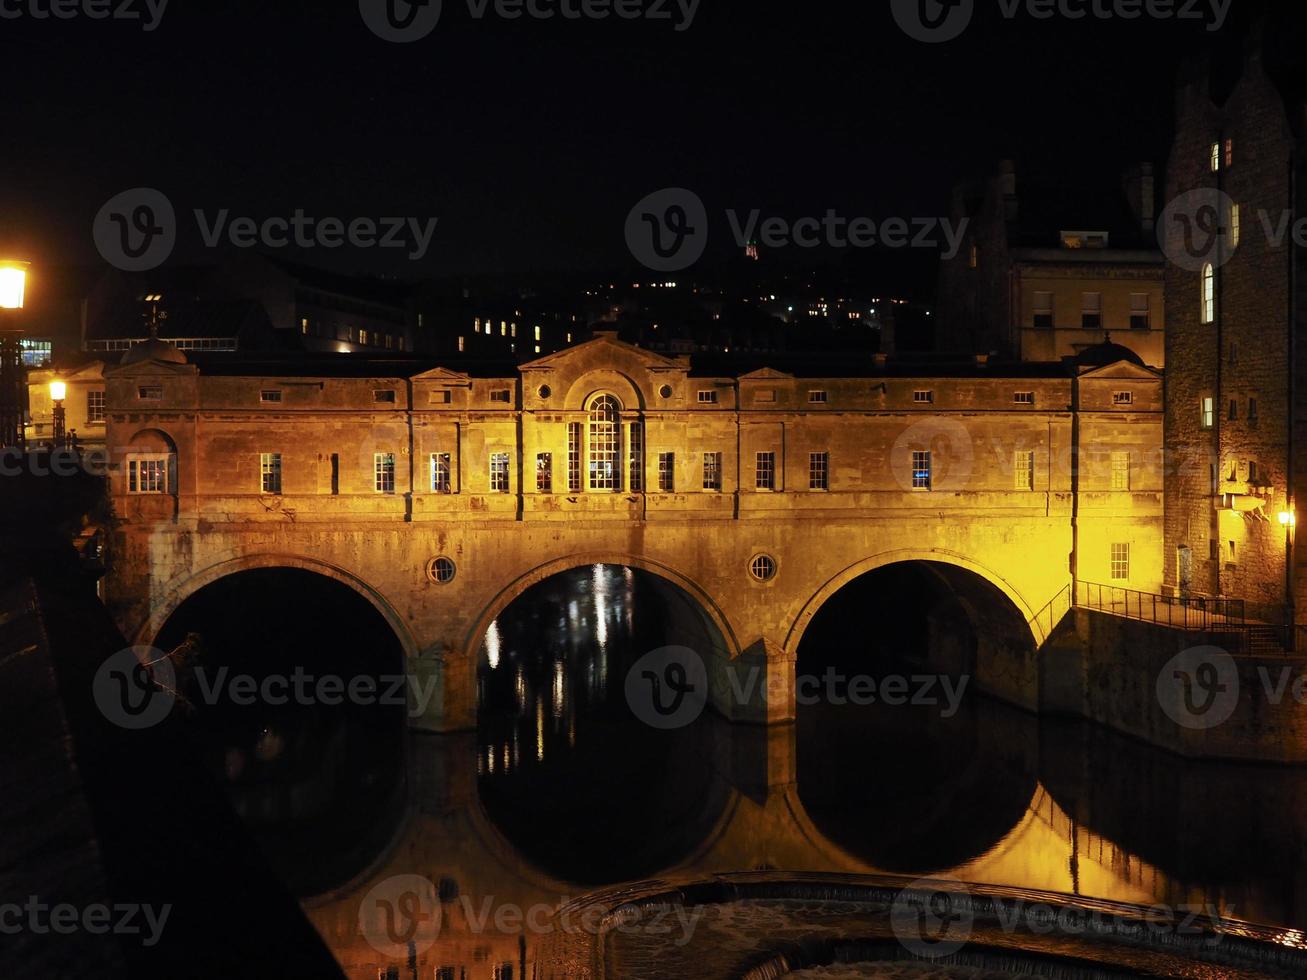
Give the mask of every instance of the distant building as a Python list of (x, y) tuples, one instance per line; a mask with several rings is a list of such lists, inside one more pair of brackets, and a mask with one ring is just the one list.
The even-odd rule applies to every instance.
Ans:
[(941, 263), (936, 344), (940, 350), (999, 354), (1031, 361), (1057, 360), (1110, 340), (1131, 349), (1150, 365), (1162, 368), (1165, 356), (1164, 259), (1157, 245), (1155, 180), (1151, 164), (1143, 164), (1129, 172), (1118, 187), (1100, 188), (1075, 185), (1062, 175), (1055, 182), (1019, 181), (1014, 163), (1005, 160), (994, 178), (957, 186), (950, 209), (953, 222), (968, 221), (968, 231), (958, 255)]

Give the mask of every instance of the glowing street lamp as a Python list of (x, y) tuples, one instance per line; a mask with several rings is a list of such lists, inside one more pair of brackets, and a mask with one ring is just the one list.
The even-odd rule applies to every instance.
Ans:
[(66, 383), (56, 378), (49, 383), (49, 390), (53, 405), (53, 440), (57, 448), (62, 446), (65, 440), (65, 428), (66, 420), (64, 402), (66, 395)]
[(1296, 515), (1294, 511), (1286, 510), (1279, 513), (1279, 523), (1287, 528), (1296, 526)]
[(24, 308), (28, 263), (15, 261), (0, 260), (0, 309), (20, 310)]

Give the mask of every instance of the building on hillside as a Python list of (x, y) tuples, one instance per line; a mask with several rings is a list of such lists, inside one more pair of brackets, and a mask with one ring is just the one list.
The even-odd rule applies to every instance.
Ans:
[(1096, 187), (1071, 184), (1063, 175), (1052, 181), (1018, 176), (1014, 162), (1005, 160), (993, 178), (958, 185), (949, 210), (953, 223), (968, 222), (963, 245), (954, 258), (942, 260), (938, 288), (936, 346), (941, 350), (992, 353), (1032, 361), (1058, 360), (1109, 340), (1130, 348), (1148, 364), (1163, 368), (1165, 356), (1164, 260), (1156, 239), (1156, 190), (1152, 164), (1141, 164), (1125, 175), (1119, 186)]

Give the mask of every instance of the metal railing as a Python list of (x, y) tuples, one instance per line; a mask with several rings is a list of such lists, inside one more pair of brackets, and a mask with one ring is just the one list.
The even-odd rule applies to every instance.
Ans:
[(1075, 606), (1136, 620), (1183, 629), (1206, 631), (1228, 628), (1242, 628), (1247, 624), (1244, 600), (1195, 596), (1167, 596), (1124, 588), (1076, 581)]
[(1073, 606), (1071, 585), (1067, 584), (1031, 619), (1031, 624), (1039, 629), (1045, 638), (1049, 637), (1061, 621)]

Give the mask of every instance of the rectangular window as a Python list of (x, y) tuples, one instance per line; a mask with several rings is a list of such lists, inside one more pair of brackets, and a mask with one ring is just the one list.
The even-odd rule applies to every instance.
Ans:
[(568, 490), (573, 493), (582, 491), (582, 466), (581, 462), (582, 446), (582, 423), (568, 423)]
[(1151, 328), (1151, 302), (1149, 293), (1131, 293), (1131, 303), (1130, 328), (1136, 330), (1147, 330)]
[(536, 484), (537, 492), (543, 494), (553, 494), (553, 478), (552, 453), (538, 453), (536, 460)]
[(282, 457), (280, 453), (263, 453), (260, 457), (261, 479), (261, 492), (265, 494), (282, 494)]
[(775, 403), (776, 399), (776, 394), (774, 390), (760, 390), (755, 393), (754, 399), (755, 403), (768, 404)]
[(158, 457), (136, 457), (128, 460), (128, 491), (132, 494), (165, 494), (169, 492), (168, 472), (169, 468), (169, 456)]
[(1230, 214), (1230, 243), (1232, 248), (1237, 248), (1240, 242), (1241, 230), (1241, 221), (1240, 206), (1237, 204), (1232, 204)]
[(365, 329), (360, 329), (358, 333), (359, 339), (358, 341), (360, 345), (369, 345), (369, 332)]
[(931, 461), (931, 451), (912, 451), (912, 486), (914, 490), (930, 490), (932, 481)]
[(1213, 265), (1209, 263), (1203, 267), (1201, 275), (1201, 323), (1205, 325), (1214, 324), (1216, 317), (1216, 271)]
[(1221, 168), (1222, 155), (1221, 144), (1218, 142), (1213, 142), (1210, 148), (1210, 168), (1213, 173), (1219, 172)]
[(1232, 398), (1229, 402), (1227, 419), (1230, 421), (1236, 421), (1238, 417), (1238, 401)]
[(156, 385), (144, 385), (138, 387), (138, 399), (148, 401), (157, 401), (162, 399), (162, 386)]
[(266, 389), (260, 391), (260, 403), (281, 403), (283, 400), (282, 391), (277, 389)]
[(775, 452), (766, 451), (756, 453), (755, 488), (759, 490), (774, 491), (776, 487), (775, 476)]
[(1227, 168), (1233, 166), (1234, 150), (1234, 143), (1233, 139), (1225, 139), (1225, 165)]
[(87, 397), (87, 423), (103, 423), (105, 419), (105, 390), (88, 390)]
[(391, 494), (395, 493), (395, 455), (391, 453), (375, 453), (374, 458), (374, 489), (376, 493)]
[(492, 493), (501, 493), (505, 494), (510, 492), (509, 457), (508, 453), (497, 453), (490, 456), (490, 488)]
[(1133, 404), (1133, 391), (1117, 391), (1113, 393), (1113, 405), (1118, 406), (1128, 406)]
[(1111, 490), (1116, 491), (1129, 491), (1131, 487), (1131, 453), (1123, 451), (1112, 452), (1110, 457), (1111, 471)]
[(658, 457), (658, 487), (660, 492), (672, 493), (675, 489), (675, 479), (674, 452), (661, 452)]
[(490, 394), (490, 401), (497, 403), (511, 404), (512, 399), (510, 390), (506, 389), (493, 390)]
[(628, 490), (634, 493), (643, 492), (644, 459), (643, 454), (643, 435), (642, 426), (639, 422), (630, 424), (628, 434)]
[(1237, 563), (1237, 546), (1235, 541), (1231, 539), (1227, 541), (1228, 549), (1228, 561), (1232, 564)]
[(448, 390), (436, 390), (429, 393), (429, 403), (434, 404), (451, 404), (451, 392)]
[(393, 389), (379, 389), (373, 391), (374, 403), (385, 404), (396, 404), (396, 391)]
[(810, 490), (817, 490), (824, 491), (829, 490), (829, 452), (824, 452), (809, 453), (809, 484)]
[(933, 391), (927, 390), (916, 390), (913, 394), (913, 402), (916, 404), (933, 404)]
[(1082, 297), (1082, 329), (1101, 329), (1103, 325), (1102, 310), (1102, 294), (1098, 292), (1083, 292)]
[(714, 390), (699, 390), (697, 394), (697, 400), (699, 404), (716, 404), (718, 401), (718, 393)]
[(1014, 392), (1014, 403), (1018, 405), (1033, 406), (1035, 403), (1035, 396), (1034, 392)]
[(1247, 420), (1250, 424), (1258, 422), (1258, 400), (1255, 398), (1249, 398), (1248, 405), (1248, 411)]
[(430, 460), (431, 484), (431, 492), (439, 494), (450, 494), (452, 490), (451, 455), (447, 453), (432, 453)]
[(1014, 489), (1021, 491), (1033, 491), (1034, 487), (1035, 467), (1035, 451), (1022, 450), (1015, 453), (1014, 464)]
[(1111, 548), (1111, 580), (1122, 581), (1130, 579), (1130, 545), (1126, 543), (1112, 543)]
[(1036, 291), (1034, 295), (1033, 310), (1033, 327), (1043, 329), (1052, 329), (1054, 325), (1054, 302), (1053, 293), (1048, 291)]
[(809, 404), (828, 404), (828, 392), (824, 390), (810, 390), (808, 393), (808, 400)]
[(1201, 401), (1200, 427), (1203, 429), (1211, 429), (1214, 425), (1214, 399), (1211, 397), (1204, 397)]
[(722, 454), (718, 452), (705, 452), (703, 456), (703, 490), (708, 491), (720, 491), (722, 487)]

